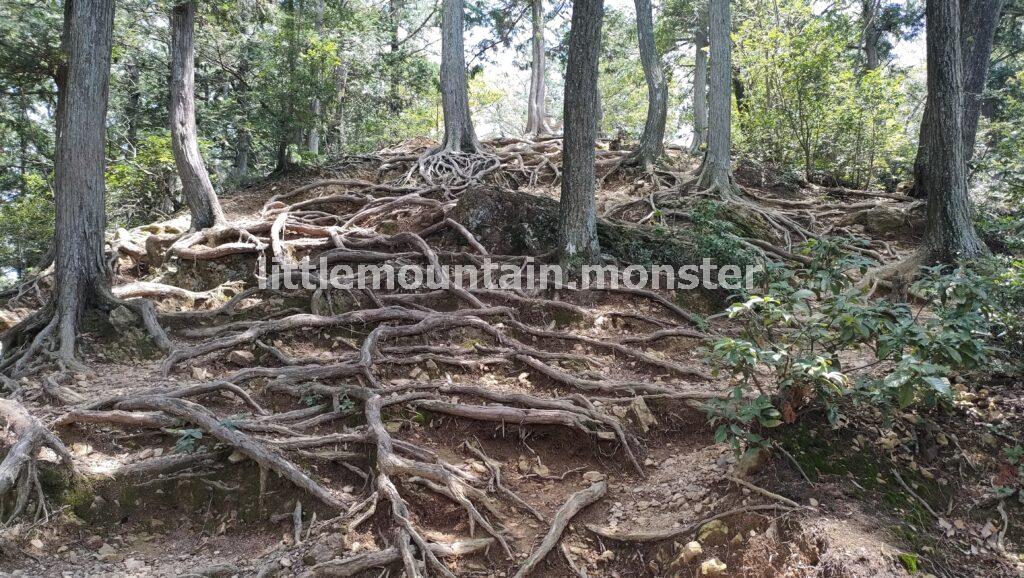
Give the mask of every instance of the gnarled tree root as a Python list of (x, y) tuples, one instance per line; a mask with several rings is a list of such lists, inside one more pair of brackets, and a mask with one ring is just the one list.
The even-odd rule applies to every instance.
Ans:
[(6, 504), (4, 519), (10, 521), (22, 514), (34, 492), (37, 499), (36, 518), (46, 515), (45, 499), (38, 475), (36, 455), (40, 448), (47, 447), (56, 453), (63, 467), (67, 468), (74, 476), (78, 477), (70, 454), (61, 441), (36, 418), (29, 413), (21, 403), (10, 399), (0, 399), (0, 416), (5, 422), (8, 429), (14, 437), (14, 441), (0, 465), (0, 504)]

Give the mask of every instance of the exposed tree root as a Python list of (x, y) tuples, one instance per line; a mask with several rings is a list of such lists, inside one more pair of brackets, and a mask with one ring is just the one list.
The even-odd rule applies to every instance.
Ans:
[[(369, 570), (388, 566), (398, 561), (403, 556), (397, 547), (390, 547), (379, 551), (355, 555), (348, 558), (332, 560), (315, 565), (306, 572), (300, 575), (304, 578), (333, 577), (347, 577), (359, 575)], [(466, 540), (449, 543), (442, 543), (432, 542), (427, 545), (433, 556), (440, 558), (445, 558), (470, 554), (484, 549), (493, 544), (494, 540), (485, 538)]]
[[(166, 375), (188, 364), (209, 364), (215, 372), (234, 349), (255, 352), (254, 359), (224, 378), (179, 388), (164, 387), (87, 402), (78, 401), (55, 379), (47, 392), (73, 407), (53, 422), (57, 426), (100, 424), (160, 431), (189, 424), (283, 478), (340, 515), (339, 521), (351, 530), (381, 520), (394, 531), (381, 532), (382, 550), (318, 564), (308, 576), (351, 575), (400, 562), (407, 576), (454, 575), (444, 559), (496, 545), (511, 564), (518, 551), (505, 517), (517, 510), (542, 521), (545, 517), (503, 479), (501, 465), (476, 445), (465, 445), (465, 452), (485, 465), (474, 472), (406, 439), (388, 426), (415, 410), (434, 419), (467, 421), (528, 433), (537, 428), (558, 428), (582, 435), (629, 466), (642, 476), (644, 451), (632, 425), (616, 411), (640, 398), (674, 400), (697, 411), (723, 394), (708, 389), (708, 370), (662, 356), (650, 348), (675, 338), (707, 340), (716, 334), (706, 321), (656, 291), (621, 289), (536, 293), (495, 287), (463, 288), (456, 282), (434, 290), (302, 288), (279, 289), (273, 284), (307, 281), (316, 273), (271, 272), (265, 259), (294, 264), (305, 257), (333, 264), (419, 264), (449, 282), (448, 265), (496, 262), (523, 267), (526, 255), (497, 255), (452, 215), (458, 193), (482, 182), (516, 187), (554, 184), (560, 179), (561, 149), (557, 138), (532, 142), (508, 139), (494, 142), (486, 153), (391, 151), (368, 156), (359, 162), (376, 170), (381, 183), (355, 178), (322, 179), (272, 196), (254, 219), (172, 238), (158, 234), (121, 253), (154, 264), (177, 259), (179, 266), (251, 254), (256, 278), (267, 286), (247, 286), (215, 309), (216, 290), (200, 291), (141, 281), (115, 288), (114, 295), (170, 300), (159, 314), (149, 300), (111, 298), (109, 307), (125, 306), (138, 315), (158, 346), (168, 352), (160, 367)], [(417, 485), (460, 507), (473, 536), (478, 528), (486, 537), (444, 544), (430, 539), (408, 491)], [(555, 547), (574, 515), (603, 496), (607, 486), (603, 481), (574, 495), (555, 515), (548, 533), (518, 571), (521, 577), (533, 571)], [(19, 359), (3, 361), (14, 376), (39, 367), (21, 358), (48, 357), (57, 331), (52, 311), (30, 321), (34, 338), (17, 341)], [(339, 465), (367, 483), (363, 497), (336, 490), (306, 467), (309, 462)], [(150, 466), (173, 475), (200, 476), (214, 467), (208, 460), (187, 464), (177, 457)], [(496, 365), (517, 378), (524, 389), (489, 387), (480, 375)], [(233, 399), (238, 413), (209, 410), (200, 398), (217, 392)], [(598, 163), (603, 170), (615, 170), (628, 153), (600, 150)], [(680, 176), (670, 171), (654, 171), (654, 188), (675, 187)], [(324, 351), (291, 350), (289, 340), (334, 343)], [(599, 314), (578, 303), (589, 300), (615, 301)], [(772, 214), (779, 231), (795, 231), (787, 216)], [(614, 335), (604, 330), (612, 320), (630, 329)], [(730, 203), (755, 206), (738, 192)], [(173, 344), (162, 331), (160, 321), (175, 331)], [(652, 206), (670, 197), (651, 193)], [(420, 376), (403, 379), (411, 365)]]
[(35, 515), (36, 519), (48, 516), (45, 499), (39, 478), (36, 457), (38, 450), (43, 447), (49, 448), (56, 453), (63, 466), (76, 476), (72, 458), (63, 443), (17, 401), (6, 399), (0, 399), (0, 414), (14, 439), (0, 465), (0, 518), (8, 522), (20, 516), (34, 495), (37, 501)]
[(602, 497), (607, 489), (607, 483), (603, 480), (595, 483), (591, 486), (572, 495), (562, 507), (556, 512), (551, 526), (538, 548), (519, 568), (515, 574), (515, 578), (522, 578), (532, 573), (556, 545), (565, 529), (574, 516), (582, 510)]

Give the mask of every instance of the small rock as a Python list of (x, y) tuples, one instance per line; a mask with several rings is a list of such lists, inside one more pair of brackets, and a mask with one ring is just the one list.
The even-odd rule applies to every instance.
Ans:
[(99, 560), (104, 561), (112, 561), (117, 557), (117, 553), (115, 549), (111, 545), (104, 543), (97, 551), (98, 556)]
[(88, 549), (93, 550), (99, 550), (104, 544), (103, 538), (97, 535), (91, 535), (85, 539), (83, 543)]
[(92, 446), (86, 443), (77, 442), (71, 445), (71, 453), (75, 456), (79, 457), (83, 457), (89, 455), (93, 450)]
[(240, 463), (246, 459), (246, 455), (241, 452), (235, 449), (228, 457), (228, 461), (233, 464)]
[(594, 483), (605, 479), (607, 477), (603, 473), (596, 471), (589, 471), (583, 474), (583, 479), (589, 482)]
[(278, 560), (278, 561), (280, 565), (286, 568), (290, 567), (292, 564), (291, 560), (287, 557), (283, 557)]
[(646, 403), (642, 397), (636, 397), (629, 406), (633, 412), (636, 418), (638, 424), (645, 433), (653, 426), (657, 425), (658, 421), (650, 411)]
[(744, 478), (748, 477), (758, 472), (765, 464), (768, 458), (768, 450), (758, 447), (751, 447), (744, 452), (735, 465), (734, 470), (737, 477)]
[(44, 546), (45, 546), (43, 542), (39, 538), (35, 538), (30, 541), (30, 545), (37, 550), (43, 550)]
[(141, 570), (147, 566), (144, 561), (131, 558), (127, 558), (124, 560), (124, 564), (127, 570), (131, 572), (137, 572)]
[(205, 380), (209, 379), (211, 374), (207, 369), (193, 366), (191, 370), (192, 377), (197, 380)]
[(696, 541), (691, 541), (681, 548), (681, 549), (677, 560), (682, 562), (683, 564), (687, 564), (703, 553), (703, 549), (700, 543)]
[(611, 561), (615, 559), (615, 553), (610, 550), (604, 550), (601, 554), (598, 561)]
[(819, 505), (819, 501), (814, 498), (810, 498), (809, 501), (809, 505), (812, 507), (817, 508)]
[(720, 520), (713, 520), (700, 527), (697, 535), (699, 543), (706, 544), (711, 544), (724, 541), (728, 538), (729, 529), (727, 525)]
[(245, 350), (234, 350), (227, 357), (228, 362), (238, 366), (245, 367), (253, 365), (255, 361), (255, 357), (253, 353)]
[(726, 571), (727, 565), (716, 558), (712, 558), (701, 563), (701, 575), (706, 576), (714, 576), (722, 574)]

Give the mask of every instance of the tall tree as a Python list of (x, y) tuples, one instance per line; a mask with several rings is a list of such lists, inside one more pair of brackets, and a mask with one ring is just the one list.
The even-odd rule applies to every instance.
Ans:
[(693, 106), (693, 136), (690, 147), (690, 153), (698, 153), (706, 142), (708, 117), (707, 108), (707, 59), (708, 41), (706, 21), (702, 16), (703, 11), (698, 9), (698, 15), (694, 33), (694, 42), (695, 54), (694, 59)]
[(531, 0), (532, 8), (532, 26), (531, 49), (532, 53), (531, 72), (531, 81), (528, 108), (528, 115), (526, 129), (527, 133), (534, 136), (549, 133), (551, 128), (547, 125), (546, 110), (546, 83), (545, 76), (546, 62), (544, 32), (544, 23), (543, 0)]
[(635, 0), (636, 22), (640, 57), (648, 90), (648, 106), (645, 126), (638, 145), (632, 156), (633, 160), (649, 171), (653, 169), (653, 165), (662, 154), (664, 149), (663, 145), (667, 115), (668, 86), (662, 68), (661, 60), (655, 45), (651, 0)]
[[(322, 104), (318, 96), (314, 96), (311, 101), (311, 113), (312, 122), (307, 137), (307, 150), (311, 153), (315, 155), (319, 154), (320, 142), (320, 135), (319, 128)], [(314, 31), (318, 39), (322, 33), (324, 20), (324, 0), (317, 0), (314, 4)]]
[(944, 262), (952, 262), (964, 258), (972, 258), (985, 253), (986, 249), (974, 230), (968, 193), (963, 116), (965, 108), (960, 32), (959, 0), (928, 0), (926, 6), (927, 46), (927, 90), (929, 122), (933, 127), (926, 133), (922, 128), (922, 146), (928, 153), (924, 179), (920, 184), (928, 194), (926, 244), (931, 258)]
[(173, 6), (170, 15), (171, 39), (171, 81), (170, 124), (173, 154), (182, 185), (182, 192), (190, 209), (193, 230), (198, 230), (224, 224), (225, 218), (199, 151), (195, 113), (194, 79), (195, 75), (194, 56), (194, 31), (196, 7), (195, 0), (190, 0)]
[[(110, 273), (104, 253), (105, 207), (105, 139), (114, 15), (114, 0), (66, 0), (64, 4), (64, 26), (60, 44), (63, 57), (56, 74), (58, 88), (54, 174), (55, 229), (54, 240), (54, 290), (50, 299), (42, 309), (3, 334), (3, 359), (0, 369), (7, 371), (13, 366), (15, 371), (37, 351), (47, 339), (56, 338), (59, 358), (67, 364), (73, 363), (79, 320), (85, 310), (102, 304), (110, 295)], [(14, 347), (21, 338), (32, 341), (19, 351)]]
[(698, 186), (707, 189), (716, 189), (723, 193), (731, 191), (735, 188), (731, 172), (731, 78), (732, 72), (731, 57), (730, 18), (729, 0), (709, 0), (708, 20), (710, 47), (709, 86), (708, 101), (709, 115), (707, 147), (698, 179)]
[(577, 0), (573, 3), (565, 79), (564, 108), (563, 176), (561, 188), (559, 230), (559, 250), (561, 263), (573, 273), (582, 265), (598, 262), (600, 255), (596, 226), (595, 182), (596, 178), (595, 151), (599, 107), (598, 92), (598, 70), (603, 12), (603, 0)]
[(445, 133), (443, 142), (439, 150), (449, 151), (475, 152), (479, 150), (479, 142), (475, 133), (469, 108), (468, 85), (464, 47), (464, 0), (443, 0), (442, 15), (442, 59), (440, 73), (440, 83)]
[[(958, 6), (959, 16), (958, 23), (959, 45), (958, 49), (961, 59), (960, 67), (963, 76), (964, 108), (962, 119), (962, 133), (965, 161), (969, 162), (973, 155), (983, 94), (986, 83), (993, 42), (1004, 0), (961, 0)], [(929, 180), (928, 171), (934, 167), (929, 146), (935, 140), (932, 134), (945, 119), (936, 119), (932, 98), (929, 92), (922, 119), (918, 148), (914, 166), (914, 185), (909, 194), (918, 198), (926, 198), (932, 191), (925, 185)]]
[(861, 7), (862, 45), (865, 55), (865, 69), (874, 71), (879, 65), (879, 44), (883, 32), (879, 22), (881, 4), (881, 0), (861, 0)]
[(80, 315), (86, 307), (96, 305), (109, 292), (110, 280), (104, 252), (105, 210), (105, 138), (114, 15), (114, 0), (66, 0), (63, 46), (65, 50), (66, 66), (59, 92), (54, 186), (56, 215), (55, 228), (55, 300), (60, 356), (72, 360)]

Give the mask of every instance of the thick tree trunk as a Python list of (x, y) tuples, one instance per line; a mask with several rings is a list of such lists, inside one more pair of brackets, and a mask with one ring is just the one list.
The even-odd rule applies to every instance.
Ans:
[[(968, 163), (972, 158), (982, 101), (994, 38), (1004, 0), (961, 0), (959, 4), (960, 16), (959, 22), (961, 63), (965, 96), (962, 134), (964, 141), (964, 156)], [(929, 190), (921, 185), (928, 180), (927, 172), (930, 165), (928, 144), (934, 140), (932, 133), (936, 129), (931, 99), (927, 98), (921, 124), (919, 143), (914, 165), (914, 186), (908, 193), (917, 198), (928, 197)]]
[(532, 0), (532, 34), (531, 47), (532, 51), (531, 80), (526, 130), (527, 134), (535, 136), (551, 132), (546, 120), (546, 92), (545, 69), (546, 61), (545, 50), (543, 0)]
[(928, 193), (926, 244), (932, 258), (942, 262), (954, 262), (959, 259), (972, 258), (985, 253), (986, 249), (974, 231), (967, 185), (967, 174), (963, 132), (964, 98), (958, 0), (928, 0), (926, 7), (927, 55), (927, 81), (930, 121), (934, 127), (927, 133), (928, 142), (921, 142), (928, 152), (928, 166), (921, 185)]
[(707, 145), (698, 183), (701, 188), (718, 187), (723, 192), (733, 187), (731, 172), (731, 78), (732, 72), (731, 59), (730, 14), (729, 0), (710, 0), (709, 5), (710, 70), (709, 77), (709, 121)]
[(637, 31), (640, 57), (648, 90), (648, 107), (645, 125), (638, 147), (634, 154), (634, 159), (648, 170), (652, 169), (658, 158), (662, 155), (667, 113), (668, 86), (662, 68), (661, 59), (655, 47), (652, 9), (650, 0), (634, 0), (637, 17)]
[(60, 357), (72, 360), (79, 319), (85, 308), (96, 305), (110, 290), (109, 272), (104, 255), (105, 207), (105, 138), (114, 14), (114, 0), (66, 0), (62, 46), (66, 64), (59, 90), (59, 109), (55, 155), (54, 196), (56, 213), (55, 230), (55, 268), (54, 299)]
[(698, 18), (694, 39), (695, 49), (695, 67), (693, 89), (693, 139), (690, 146), (690, 153), (698, 153), (706, 142), (708, 117), (707, 108), (707, 57), (708, 41), (706, 25), (703, 18)]
[(199, 151), (195, 115), (194, 82), (195, 71), (193, 37), (196, 5), (195, 0), (191, 0), (172, 7), (170, 16), (171, 36), (171, 81), (170, 126), (174, 158), (181, 179), (183, 195), (190, 209), (193, 230), (200, 230), (225, 223), (225, 218)]
[(561, 191), (559, 222), (559, 246), (560, 260), (569, 273), (575, 273), (580, 266), (598, 262), (600, 254), (596, 225), (595, 184), (596, 180), (595, 151), (599, 105), (598, 98), (598, 70), (603, 12), (603, 0), (576, 0), (573, 5), (565, 81), (564, 110), (563, 177)]
[(463, 16), (464, 0), (443, 0), (442, 25), (442, 60), (440, 74), (440, 80), (445, 134), (441, 150), (450, 151), (477, 152), (479, 148), (479, 142), (475, 133), (469, 109), (468, 90), (468, 82), (464, 49), (464, 23)]

